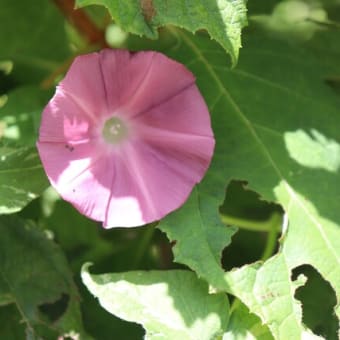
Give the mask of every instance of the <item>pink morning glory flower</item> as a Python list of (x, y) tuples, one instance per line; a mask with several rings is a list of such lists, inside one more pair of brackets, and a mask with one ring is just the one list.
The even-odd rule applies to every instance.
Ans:
[(97, 221), (102, 221), (105, 227), (120, 227), (138, 226), (160, 219), (183, 204), (192, 190), (193, 186), (201, 180), (210, 163), (215, 143), (210, 123), (210, 117), (205, 103), (196, 85), (194, 76), (182, 65), (159, 53), (150, 51), (133, 53), (123, 50), (107, 50), (77, 57), (66, 75), (57, 88), (55, 94), (44, 110), (37, 145), (44, 168), (51, 183), (63, 198), (71, 203), (83, 214)]

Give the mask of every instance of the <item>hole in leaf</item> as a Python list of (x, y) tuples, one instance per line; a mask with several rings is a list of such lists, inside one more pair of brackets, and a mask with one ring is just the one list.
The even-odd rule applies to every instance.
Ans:
[(12, 89), (13, 89), (20, 84), (12, 77), (11, 73), (13, 69), (13, 62), (9, 60), (0, 60), (0, 96), (3, 94), (7, 93)]
[(239, 228), (238, 232), (233, 236), (232, 243), (224, 250), (222, 260), (223, 268), (227, 270), (237, 266), (237, 267), (254, 262), (264, 257), (268, 257), (277, 251), (277, 240), (280, 235), (283, 215), (283, 210), (280, 205), (262, 200), (260, 195), (246, 187), (247, 182), (241, 181), (231, 181), (226, 190), (226, 196), (223, 204), (220, 208), (221, 219), (225, 224), (235, 226)]
[(41, 312), (52, 322), (57, 320), (63, 315), (67, 308), (69, 301), (69, 295), (63, 293), (61, 297), (56, 301), (52, 303), (48, 303), (40, 305), (39, 308), (40, 312)]
[(307, 277), (307, 281), (305, 285), (298, 288), (295, 293), (295, 298), (302, 302), (303, 316), (303, 323), (316, 334), (323, 337), (328, 340), (334, 340), (338, 339), (337, 335), (338, 325), (338, 321), (334, 312), (334, 308), (336, 304), (336, 295), (330, 284), (310, 265), (303, 265), (293, 269), (292, 278), (294, 281), (301, 273)]
[(335, 76), (331, 77), (328, 77), (326, 80), (326, 84), (330, 86), (337, 94), (340, 94), (340, 76)]

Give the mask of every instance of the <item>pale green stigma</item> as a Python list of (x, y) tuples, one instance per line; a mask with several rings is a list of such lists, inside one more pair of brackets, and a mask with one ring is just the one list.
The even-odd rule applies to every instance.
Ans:
[(125, 123), (119, 118), (117, 117), (112, 117), (105, 122), (102, 134), (105, 141), (111, 144), (117, 144), (123, 141), (128, 135), (128, 130)]

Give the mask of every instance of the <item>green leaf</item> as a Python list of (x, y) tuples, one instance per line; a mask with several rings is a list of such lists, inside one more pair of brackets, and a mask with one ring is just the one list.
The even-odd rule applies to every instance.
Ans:
[(223, 0), (219, 1), (203, 0), (189, 0), (185, 1), (179, 0), (166, 1), (162, 0), (140, 0), (142, 1), (131, 0), (122, 2), (115, 0), (77, 0), (76, 5), (80, 7), (90, 5), (102, 5), (108, 8), (111, 15), (116, 22), (125, 31), (148, 37), (153, 39), (158, 38), (158, 28), (167, 25), (174, 25), (195, 32), (201, 29), (206, 29), (212, 38), (219, 42), (230, 55), (232, 60), (232, 64), (235, 65), (238, 57), (238, 52), (241, 45), (241, 28), (247, 24), (246, 15), (245, 0)]
[[(258, 314), (269, 326), (275, 337), (288, 338), (294, 328), (296, 338), (306, 332), (301, 320), (301, 306), (294, 298), (294, 290), (297, 284), (291, 281), (291, 269), (304, 264), (311, 264), (329, 282), (340, 300), (340, 238), (338, 198), (340, 194), (339, 181), (340, 149), (338, 129), (340, 122), (339, 110), (340, 100), (323, 79), (335, 70), (332, 64), (324, 64), (322, 59), (316, 57), (311, 49), (305, 49), (280, 40), (265, 38), (257, 33), (246, 36), (245, 45), (237, 68), (232, 70), (227, 67), (223, 50), (213, 42), (201, 36), (197, 37), (172, 29), (170, 33), (176, 41), (165, 50), (167, 54), (187, 64), (197, 77), (198, 84), (210, 108), (215, 136), (217, 141), (214, 159), (205, 178), (193, 193), (188, 203), (161, 223), (160, 228), (166, 231), (172, 240), (176, 240), (175, 260), (188, 265), (213, 286), (233, 293), (240, 298), (251, 311)], [(203, 247), (216, 231), (218, 209), (223, 200), (225, 185), (234, 178), (247, 181), (250, 188), (260, 193), (263, 199), (280, 203), (285, 209), (289, 223), (288, 231), (282, 236), (282, 248), (281, 253), (262, 266), (253, 265), (240, 269), (242, 282), (233, 271), (223, 282), (219, 260), (221, 244), (209, 248)], [(271, 308), (267, 298), (258, 301), (258, 285), (267, 297), (266, 291), (283, 298), (280, 308)], [(202, 220), (208, 237), (197, 239), (195, 234), (202, 229)], [(187, 218), (193, 213), (202, 217), (201, 221)], [(182, 257), (183, 249), (191, 249)], [(340, 315), (339, 303), (335, 312)], [(211, 260), (211, 253), (215, 258), (215, 264)]]
[(15, 148), (6, 146), (0, 144), (0, 214), (6, 214), (15, 212), (21, 209), (32, 200), (40, 195), (49, 185), (38, 155), (35, 148), (31, 147), (23, 147)]
[[(40, 231), (31, 223), (26, 223), (12, 215), (12, 216), (0, 216), (0, 302), (4, 296), (8, 304), (10, 298), (17, 308), (26, 327), (27, 332), (35, 337), (51, 333), (59, 335), (74, 332), (85, 336), (82, 330), (79, 306), (79, 298), (64, 256), (58, 247), (49, 239), (47, 234)], [(61, 314), (51, 320), (48, 314), (44, 313), (48, 306), (60, 300), (64, 295), (69, 300)]]
[(0, 137), (2, 141), (11, 142), (15, 142), (21, 145), (35, 145), (37, 139), (41, 113), (50, 95), (50, 92), (43, 91), (37, 87), (33, 86), (22, 86), (15, 89), (7, 94), (8, 99), (3, 107), (0, 107), (0, 126), (2, 126), (2, 130), (0, 133)]
[(297, 288), (305, 283), (305, 279), (301, 276), (296, 282), (291, 282), (291, 275), (290, 270), (286, 265), (284, 257), (280, 255), (269, 260), (264, 265), (256, 264), (248, 265), (230, 272), (226, 276), (226, 281), (230, 287), (229, 291), (240, 299), (251, 311), (259, 316), (264, 324), (268, 325), (275, 339), (303, 338), (303, 336), (309, 336), (309, 339), (316, 339), (302, 324), (302, 310), (300, 302), (294, 300), (294, 295)]
[(13, 339), (20, 340), (26, 338), (24, 337), (25, 331), (24, 326), (21, 322), (21, 318), (20, 314), (13, 304), (4, 307), (0, 307), (0, 322), (1, 326), (0, 331), (0, 339)]
[(31, 83), (41, 79), (56, 68), (60, 62), (69, 56), (69, 49), (67, 43), (63, 17), (52, 1), (37, 0), (28, 4), (24, 1), (2, 0), (0, 15), (0, 60), (11, 60), (14, 64), (13, 75), (17, 80)]
[(225, 294), (208, 294), (208, 286), (204, 281), (198, 280), (195, 274), (188, 271), (177, 270), (169, 271), (154, 271), (146, 272), (138, 271), (123, 273), (117, 273), (97, 275), (91, 275), (88, 271), (89, 264), (85, 264), (82, 270), (82, 280), (92, 294), (98, 298), (100, 303), (106, 310), (122, 319), (142, 324), (146, 331), (146, 339), (213, 339), (222, 334), (227, 325), (229, 313), (229, 307), (227, 298)]
[(223, 335), (223, 340), (245, 340), (243, 339), (252, 340), (273, 340), (273, 337), (267, 327), (261, 324), (261, 322), (259, 318), (253, 314), (250, 314), (249, 311), (244, 304), (241, 303), (237, 300), (232, 307), (232, 313), (229, 322), (227, 332)]
[(221, 290), (225, 289), (224, 271), (221, 267), (221, 252), (231, 241), (232, 235), (236, 232), (236, 228), (223, 225), (220, 220), (217, 209), (218, 205), (223, 202), (224, 191), (216, 192), (209, 191), (209, 189), (215, 190), (214, 185), (201, 189), (200, 185), (194, 189), (190, 197), (183, 207), (163, 219), (159, 224), (159, 228), (166, 233), (170, 240), (176, 240), (176, 244), (173, 250), (176, 262), (183, 263), (195, 270), (199, 277), (208, 278), (210, 283), (216, 288)]

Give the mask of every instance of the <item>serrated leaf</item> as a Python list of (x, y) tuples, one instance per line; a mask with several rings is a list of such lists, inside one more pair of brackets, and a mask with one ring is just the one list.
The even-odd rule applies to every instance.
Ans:
[[(227, 67), (223, 51), (215, 44), (207, 39), (172, 30), (177, 42), (166, 50), (167, 54), (187, 64), (197, 77), (198, 83), (210, 109), (217, 144), (212, 164), (205, 178), (195, 191), (188, 203), (160, 224), (160, 228), (171, 232), (171, 238), (177, 241), (175, 248), (176, 260), (189, 266), (216, 288), (234, 292), (251, 310), (267, 321), (276, 338), (280, 334), (290, 334), (291, 328), (301, 335), (306, 334), (301, 319), (301, 308), (290, 290), (294, 285), (290, 278), (291, 269), (303, 264), (313, 265), (331, 285), (336, 292), (338, 301), (340, 297), (340, 230), (339, 226), (340, 212), (338, 208), (340, 149), (338, 129), (340, 122), (339, 110), (340, 100), (323, 80), (329, 73), (334, 71), (333, 64), (323, 64), (322, 60), (315, 57), (312, 51), (278, 40), (262, 39), (261, 35), (248, 35), (237, 69), (231, 70)], [(234, 289), (241, 284), (229, 277), (222, 288), (219, 264), (216, 260), (213, 268), (203, 261), (214, 253), (217, 260), (221, 254), (215, 249), (202, 254), (201, 240), (187, 238), (186, 235), (202, 228), (194, 218), (193, 223), (187, 218), (194, 211), (201, 216), (205, 214), (216, 217), (204, 220), (206, 230), (213, 233), (216, 228), (217, 214), (227, 182), (235, 178), (248, 181), (249, 187), (260, 193), (264, 199), (281, 203), (288, 215), (289, 223), (288, 233), (283, 240), (283, 249), (276, 259), (278, 265), (266, 270), (268, 263), (264, 264), (263, 269), (251, 266), (244, 278), (244, 290)], [(252, 289), (255, 278), (263, 283), (263, 289), (273, 290), (286, 301), (284, 311), (272, 309), (265, 302), (254, 305), (257, 295)], [(186, 247), (191, 249), (185, 256), (177, 257)], [(277, 277), (282, 277), (279, 288), (277, 284)], [(339, 316), (339, 303), (335, 310)], [(275, 269), (277, 275), (270, 274)], [(265, 318), (270, 311), (270, 319)]]
[(221, 263), (220, 259), (222, 250), (231, 242), (232, 235), (236, 232), (236, 228), (232, 227), (226, 228), (221, 222), (215, 204), (223, 201), (223, 190), (218, 196), (208, 190), (204, 191), (199, 186), (193, 190), (190, 197), (183, 207), (163, 219), (159, 224), (159, 228), (166, 233), (170, 240), (176, 240), (176, 244), (173, 250), (176, 261), (187, 265), (196, 271), (197, 274), (205, 278), (209, 277), (215, 288), (223, 290), (225, 288), (224, 271), (221, 267)]
[(36, 149), (32, 147), (22, 147), (16, 148), (10, 147), (0, 144), (0, 214), (6, 214), (18, 211), (44, 191), (49, 185), (38, 155)]
[(221, 0), (217, 1), (205, 0), (191, 0), (187, 1), (177, 0), (168, 1), (160, 0), (130, 0), (122, 2), (118, 0), (77, 0), (76, 5), (80, 7), (90, 5), (102, 5), (107, 7), (114, 20), (126, 31), (154, 39), (158, 37), (158, 28), (169, 24), (184, 28), (192, 32), (202, 29), (206, 29), (212, 38), (219, 42), (230, 55), (232, 60), (232, 64), (235, 65), (238, 57), (238, 52), (241, 45), (241, 30), (246, 24), (246, 9), (244, 0)]
[(210, 340), (222, 334), (227, 325), (229, 314), (229, 307), (227, 298), (225, 294), (208, 294), (208, 286), (204, 281), (198, 280), (194, 273), (181, 270), (144, 272), (140, 271), (97, 275), (91, 275), (88, 271), (89, 264), (83, 266), (82, 273), (82, 280), (92, 294), (98, 298), (101, 305), (109, 312), (125, 320), (142, 324), (146, 331), (145, 339), (191, 339)]
[(69, 56), (69, 52), (64, 25), (64, 21), (61, 14), (51, 1), (37, 0), (28, 4), (24, 1), (2, 0), (1, 4), (0, 19), (0, 60), (9, 60), (14, 63), (13, 74), (17, 81), (30, 83), (41, 80), (46, 74), (54, 70), (58, 65), (62, 61)]
[[(12, 215), (12, 216), (0, 216), (0, 301), (5, 296), (10, 296), (21, 315), (23, 321), (29, 333), (38, 338), (42, 332), (54, 332), (61, 335), (74, 331), (86, 337), (82, 330), (79, 306), (78, 302), (79, 298), (64, 256), (58, 247), (44, 233), (40, 231), (31, 223), (26, 223)], [(55, 322), (51, 322), (38, 310), (42, 305), (53, 303), (61, 298), (64, 294), (70, 298), (65, 311)]]

